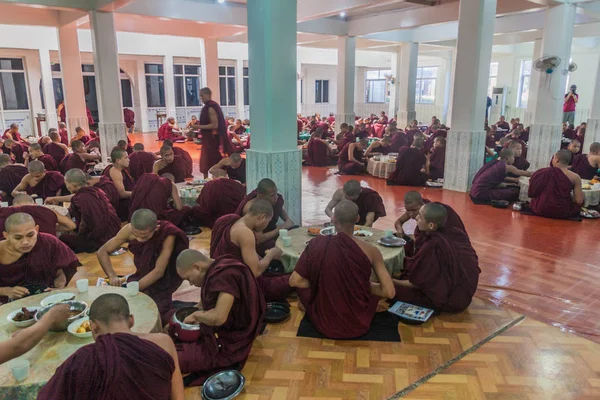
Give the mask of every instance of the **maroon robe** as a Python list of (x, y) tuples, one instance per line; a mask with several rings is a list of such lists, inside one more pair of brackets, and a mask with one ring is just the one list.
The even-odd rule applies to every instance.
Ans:
[(411, 130), (406, 130), (405, 133), (408, 141), (407, 146), (408, 147), (412, 146), (413, 140), (414, 142), (414, 137), (416, 134), (420, 134), (422, 132), (418, 129), (415, 129)]
[(101, 176), (99, 182), (96, 184), (94, 186), (100, 189), (104, 192), (108, 199), (111, 205), (117, 210), (119, 206), (120, 200), (120, 196), (116, 187), (110, 178), (105, 176)]
[(43, 163), (46, 170), (47, 171), (58, 171), (59, 169), (55, 159), (51, 156), (47, 154), (44, 154), (37, 159), (37, 160)]
[(572, 158), (572, 166), (571, 170), (577, 174), (583, 179), (592, 180), (597, 174), (598, 168), (592, 167), (589, 163), (587, 156), (587, 154), (578, 154)]
[(490, 148), (491, 150), (495, 150), (496, 144), (496, 140), (495, 136), (486, 135), (486, 147)]
[(140, 280), (155, 268), (155, 264), (161, 252), (163, 244), (168, 236), (175, 236), (175, 245), (168, 264), (163, 276), (143, 292), (152, 298), (156, 303), (164, 323), (166, 322), (165, 315), (172, 307), (172, 294), (178, 289), (182, 282), (176, 270), (176, 261), (177, 257), (181, 252), (189, 247), (189, 241), (185, 233), (168, 221), (159, 221), (158, 225), (158, 229), (148, 241), (142, 243), (135, 240), (130, 240), (128, 249), (134, 254), (134, 264), (136, 267), (136, 272), (128, 278), (128, 282)]
[(56, 225), (58, 221), (56, 214), (48, 208), (38, 205), (24, 205), (20, 206), (14, 206), (6, 208), (0, 208), (0, 232), (4, 231), (6, 219), (13, 214), (22, 212), (31, 215), (35, 222), (39, 227), (39, 232), (57, 236), (56, 229)]
[(196, 201), (197, 205), (192, 208), (192, 214), (193, 218), (202, 224), (212, 228), (217, 219), (228, 214), (234, 214), (245, 196), (246, 188), (237, 181), (230, 178), (219, 178), (209, 181), (205, 184)]
[(185, 178), (193, 178), (193, 161), (191, 155), (185, 150), (179, 147), (173, 147), (173, 151), (175, 156), (179, 156), (183, 161), (183, 165), (185, 166), (184, 172), (185, 174)]
[(66, 155), (63, 148), (58, 145), (58, 144), (52, 142), (43, 146), (43, 152), (53, 157), (57, 164), (59, 166), (62, 160)]
[[(119, 198), (119, 205), (116, 209), (118, 215), (122, 221), (128, 221), (129, 202), (130, 198)], [(132, 191), (135, 184), (135, 180), (133, 178), (129, 173), (128, 169), (122, 169), (121, 172), (123, 179), (123, 183), (125, 191)], [(110, 179), (110, 171), (113, 167), (113, 165), (109, 165), (103, 170), (103, 175)]]
[(33, 187), (29, 186), (26, 188), (26, 192), (29, 196), (34, 194), (41, 198), (45, 200), (48, 197), (52, 197), (57, 196), (57, 194), (64, 186), (64, 179), (63, 175), (59, 172), (53, 171), (46, 171), (44, 177), (37, 185)]
[(11, 193), (19, 184), (25, 175), (26, 176), (28, 174), (28, 170), (25, 166), (21, 165), (10, 165), (0, 168), (0, 192), (4, 192), (6, 195), (0, 195), (2, 201), (6, 201), (10, 204), (12, 204), (12, 197)]
[(420, 170), (425, 167), (426, 157), (420, 149), (410, 147), (402, 147), (398, 153), (395, 171), (390, 176), (387, 181), (388, 186), (389, 185), (421, 186), (425, 184), (426, 176)]
[(72, 249), (76, 249), (97, 250), (118, 233), (121, 227), (121, 222), (109, 200), (105, 193), (97, 187), (83, 187), (77, 191), (71, 199), (69, 211), (71, 216), (76, 219), (78, 234), (64, 234), (59, 238)]
[(430, 156), (429, 178), (435, 180), (442, 178), (444, 178), (445, 158), (446, 151), (446, 147), (438, 147), (434, 148)]
[(409, 146), (408, 142), (408, 138), (406, 134), (404, 132), (398, 131), (393, 135), (390, 147), (390, 151), (393, 152), (398, 153), (400, 149), (400, 148)]
[(520, 170), (525, 171), (530, 167), (530, 163), (522, 156), (518, 156), (520, 157), (515, 157), (515, 160), (513, 164), (514, 167)]
[(184, 137), (178, 134), (173, 132), (173, 130), (168, 122), (165, 122), (164, 124), (160, 126), (157, 133), (158, 137), (158, 140), (165, 140), (169, 139), (174, 140), (184, 139)]
[[(342, 149), (348, 144), (356, 142), (356, 138), (354, 134), (351, 132), (347, 132), (341, 141), (338, 146), (341, 150)], [(310, 144), (313, 140), (312, 138), (309, 142), (309, 147), (310, 145)]]
[(71, 153), (62, 159), (60, 166), (60, 171), (64, 174), (71, 169), (75, 168), (81, 170), (85, 172), (87, 171), (87, 167), (86, 162), (80, 157), (78, 153)]
[(185, 160), (182, 157), (175, 155), (173, 161), (158, 171), (158, 175), (162, 175), (168, 173), (174, 176), (175, 183), (180, 183), (185, 182), (185, 178), (187, 177), (188, 167)]
[(478, 263), (478, 257), (470, 242), (468, 235), (463, 230), (447, 226), (438, 231), (419, 235), (417, 239), (417, 253), (412, 257), (406, 257), (403, 277), (418, 288), (412, 288), (396, 285), (396, 300), (433, 309), (438, 311), (455, 313), (463, 311), (468, 307), (477, 288), (480, 271)]
[(79, 349), (58, 368), (50, 380), (40, 391), (37, 398), (41, 400), (63, 399), (116, 400), (126, 398), (130, 400), (161, 400), (170, 398), (172, 387), (172, 376), (175, 370), (174, 358), (158, 345), (133, 334), (122, 333), (98, 335), (95, 342)]
[(362, 130), (364, 131), (357, 131), (354, 135), (356, 139), (364, 139), (369, 137), (369, 132), (366, 130)]
[[(342, 149), (339, 154), (338, 165), (339, 173), (348, 174), (361, 174), (366, 171), (366, 167), (350, 161), (348, 153), (350, 144), (346, 144)], [(363, 163), (363, 151), (355, 147), (353, 155), (356, 160)]]
[(21, 136), (21, 135), (18, 131), (16, 132), (10, 132), (10, 128), (5, 130), (2, 136), (3, 139), (7, 139), (8, 137), (9, 132), (12, 138), (12, 139), (18, 142), (22, 142), (24, 141)]
[(69, 137), (68, 130), (66, 129), (61, 129), (58, 131), (60, 138), (60, 142), (63, 144), (68, 146), (69, 144)]
[(384, 205), (381, 197), (376, 191), (369, 188), (363, 187), (358, 197), (354, 202), (358, 207), (359, 221), (356, 223), (359, 225), (364, 225), (366, 221), (366, 217), (368, 213), (372, 212), (376, 213), (373, 222), (377, 221), (378, 218), (386, 216), (385, 206)]
[(470, 193), (471, 198), (477, 201), (486, 202), (493, 200), (498, 200), (517, 201), (519, 194), (519, 187), (513, 187), (497, 188), (503, 182), (506, 177), (506, 162), (499, 160), (494, 160), (483, 165), (483, 166), (474, 177)]
[(168, 221), (177, 226), (181, 224), (190, 213), (190, 208), (185, 206), (183, 210), (177, 210), (169, 207), (169, 201), (172, 195), (173, 183), (168, 179), (155, 174), (144, 174), (137, 182), (132, 192), (129, 205), (129, 221), (136, 210), (144, 208), (153, 211), (158, 217), (158, 219)]
[(326, 145), (320, 139), (312, 138), (308, 141), (307, 150), (307, 160), (310, 166), (327, 166), (332, 164), (328, 149)]
[(11, 153), (14, 157), (14, 162), (20, 164), (24, 163), (24, 157), (23, 155), (26, 150), (25, 146), (19, 142), (15, 142), (10, 150), (11, 150)]
[[(21, 286), (25, 284), (29, 284), (42, 285), (48, 287), (54, 287), (54, 282), (58, 270), (62, 269), (67, 279), (67, 284), (76, 272), (77, 267), (82, 266), (74, 253), (56, 237), (45, 233), (39, 233), (37, 237), (37, 242), (31, 251), (25, 254), (18, 260), (11, 264), (0, 264), (0, 287), (8, 287)], [(0, 296), (0, 304), (6, 303), (9, 298)]]
[(200, 160), (200, 170), (203, 174), (207, 174), (211, 167), (218, 163), (222, 158), (222, 154), (227, 155), (231, 154), (232, 150), (232, 145), (227, 135), (227, 130), (224, 117), (220, 106), (215, 102), (211, 100), (204, 104), (199, 120), (199, 125), (206, 125), (210, 124), (209, 111), (210, 108), (214, 109), (217, 115), (218, 127), (215, 131), (201, 130), (202, 138), (202, 144)]
[(131, 175), (136, 181), (139, 180), (142, 175), (146, 173), (152, 173), (155, 159), (152, 153), (144, 151), (137, 151), (129, 155), (130, 163), (128, 167)]
[(423, 148), (425, 153), (428, 154), (431, 150), (433, 148), (434, 142), (437, 137), (442, 137), (446, 138), (447, 136), (447, 131), (442, 129), (441, 129), (434, 132), (431, 137), (430, 137), (424, 142), (424, 146)]
[[(279, 193), (277, 200), (273, 208), (274, 213), (272, 218), (267, 227), (262, 232), (269, 232), (277, 229), (277, 224), (281, 216), (284, 204), (284, 199)], [(242, 200), (237, 209), (235, 213), (240, 216), (243, 216), (243, 210), (246, 204), (250, 201), (256, 198), (258, 194), (257, 190), (253, 190)], [(275, 247), (276, 237), (275, 239), (269, 240), (261, 244), (257, 244), (257, 253), (262, 256), (266, 250)]]
[(183, 374), (195, 373), (195, 379), (190, 386), (201, 386), (208, 377), (219, 371), (227, 369), (242, 369), (246, 362), (251, 350), (254, 339), (259, 335), (262, 328), (266, 305), (257, 281), (249, 267), (238, 261), (225, 256), (216, 259), (207, 271), (201, 293), (201, 302), (204, 310), (210, 310), (215, 308), (220, 293), (226, 293), (234, 296), (234, 302), (226, 321), (222, 326), (214, 327), (202, 324), (200, 329), (201, 337), (195, 343), (176, 343), (180, 367)]
[(496, 124), (497, 128), (503, 129), (506, 130), (510, 130), (510, 126), (508, 122), (504, 121), (505, 122), (498, 121)]
[(560, 169), (552, 167), (547, 167), (539, 170), (534, 173), (530, 179), (529, 186), (528, 195), (531, 199), (530, 206), (534, 214), (549, 218), (564, 219), (576, 216), (579, 214), (582, 205), (574, 203), (571, 194), (573, 188), (573, 184), (565, 174)]
[(298, 294), (305, 308), (308, 317), (320, 333), (330, 339), (347, 339), (360, 337), (367, 333), (375, 313), (379, 298), (371, 293), (370, 286), (370, 279), (372, 272), (372, 268), (370, 260), (354, 240), (342, 232), (334, 236), (323, 236), (317, 237), (310, 241), (296, 264), (295, 272), (310, 282), (310, 289), (297, 289)]
[(246, 160), (242, 158), (240, 166), (237, 168), (233, 168), (230, 166), (225, 166), (223, 169), (226, 171), (229, 178), (238, 181), (243, 184), (246, 184)]
[(135, 113), (130, 109), (126, 108), (123, 110), (124, 120), (126, 127), (129, 129), (133, 128), (135, 124)]
[(302, 132), (304, 125), (303, 121), (299, 119), (297, 119), (297, 133), (300, 134)]

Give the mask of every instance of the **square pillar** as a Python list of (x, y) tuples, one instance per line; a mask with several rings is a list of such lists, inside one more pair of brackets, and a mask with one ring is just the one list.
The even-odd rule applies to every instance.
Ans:
[(397, 62), (395, 74), (396, 76), (396, 101), (399, 127), (403, 128), (411, 123), (416, 117), (415, 101), (418, 58), (418, 43), (410, 42), (401, 46), (397, 55)]
[(172, 117), (177, 120), (176, 110), (175, 93), (174, 68), (173, 59), (173, 55), (164, 55), (163, 60), (163, 67), (165, 87), (165, 98), (167, 118)]
[(252, 118), (252, 149), (247, 151), (247, 186), (249, 191), (254, 189), (261, 179), (270, 178), (276, 183), (285, 200), (285, 208), (296, 224), (301, 224), (302, 213), (301, 200), (301, 169), (302, 153), (297, 148), (297, 129), (295, 116), (297, 108), (297, 41), (296, 36), (297, 0), (248, 0), (248, 28), (250, 96), (250, 111)]
[(245, 111), (244, 100), (244, 87), (243, 83), (244, 79), (243, 75), (244, 61), (241, 57), (236, 60), (236, 72), (235, 76), (236, 88), (236, 111), (237, 119), (244, 120)]
[(590, 117), (587, 122), (587, 126), (584, 143), (582, 145), (583, 153), (588, 153), (590, 145), (595, 142), (600, 142), (600, 78), (597, 73), (600, 73), (600, 60), (599, 62), (597, 72), (595, 75), (596, 79), (594, 91), (594, 96), (592, 100), (592, 106), (590, 112)]
[(203, 75), (202, 78), (206, 87), (210, 88), (213, 93), (213, 100), (220, 103), (219, 73), (218, 44), (216, 39), (205, 39), (203, 41), (201, 66)]
[[(56, 111), (56, 100), (54, 94), (50, 57), (49, 50), (47, 49), (39, 49), (40, 68), (42, 80), (42, 90), (45, 101), (45, 108), (46, 128), (45, 133), (51, 127), (58, 127), (58, 117)], [(35, 126), (34, 128), (35, 136), (37, 136), (37, 130)]]
[[(523, 122), (524, 126), (528, 126), (524, 124), (532, 124), (535, 118), (535, 108), (537, 104), (538, 93), (540, 82), (541, 72), (536, 70), (532, 68), (530, 80), (528, 102), (525, 117)], [(533, 54), (532, 63), (538, 59), (542, 57), (542, 39), (536, 39), (534, 42), (534, 47)]]
[(355, 73), (356, 37), (340, 36), (338, 39), (338, 48), (337, 57), (338, 61), (337, 68), (338, 75), (337, 84), (337, 102), (336, 127), (345, 122), (350, 125), (354, 125), (355, 121), (354, 104)]

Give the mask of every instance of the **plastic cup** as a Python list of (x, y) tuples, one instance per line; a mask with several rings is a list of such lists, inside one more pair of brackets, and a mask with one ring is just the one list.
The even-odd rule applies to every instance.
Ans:
[(283, 238), (288, 237), (288, 230), (286, 229), (280, 229), (279, 232), (279, 237)]
[(80, 293), (84, 293), (88, 291), (89, 284), (89, 280), (87, 279), (80, 279), (76, 281), (76, 286)]
[(131, 297), (136, 296), (139, 292), (139, 282), (135, 281), (133, 282), (131, 282), (127, 283), (126, 295)]
[(393, 236), (394, 232), (393, 230), (385, 230), (384, 233), (384, 237), (389, 237)]
[(30, 361), (28, 360), (22, 359), (13, 361), (11, 368), (12, 373), (14, 377), (17, 382), (21, 382), (27, 379), (29, 375)]
[(44, 201), (42, 198), (36, 198), (35, 201), (36, 204), (39, 205), (43, 205)]
[(284, 248), (285, 247), (290, 247), (292, 243), (292, 238), (289, 236), (287, 236), (282, 238)]
[(0, 202), (0, 207), (4, 208), (8, 207), (8, 202)]

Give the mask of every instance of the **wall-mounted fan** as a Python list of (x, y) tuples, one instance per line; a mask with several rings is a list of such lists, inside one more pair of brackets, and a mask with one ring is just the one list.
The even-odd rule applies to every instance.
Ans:
[(578, 65), (576, 63), (572, 62), (571, 62), (568, 67), (568, 71), (569, 73), (572, 72), (576, 71), (578, 69)]
[(545, 56), (536, 60), (533, 64), (533, 69), (550, 74), (561, 64), (561, 58), (554, 56)]

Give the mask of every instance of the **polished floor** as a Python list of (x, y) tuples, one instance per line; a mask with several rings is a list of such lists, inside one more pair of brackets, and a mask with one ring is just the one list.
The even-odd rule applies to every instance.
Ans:
[[(388, 216), (376, 221), (376, 227), (390, 228), (403, 209), (403, 195), (409, 190), (418, 190), (427, 198), (449, 204), (461, 215), (479, 256), (482, 273), (474, 307), (462, 316), (440, 318), (439, 324), (418, 330), (402, 328), (403, 343), (393, 349), (372, 343), (364, 347), (338, 342), (296, 338), (293, 324), (298, 322), (299, 311), (294, 310), (294, 318), (258, 340), (244, 373), (250, 378), (243, 397), (249, 399), (384, 399), (399, 393), (413, 399), (570, 399), (600, 398), (600, 345), (584, 338), (600, 343), (600, 290), (597, 284), (600, 277), (600, 249), (597, 239), (598, 221), (558, 221), (522, 215), (509, 209), (503, 210), (473, 205), (466, 194), (438, 189), (387, 187), (384, 180), (362, 175), (361, 183), (378, 191), (384, 199)], [(335, 189), (351, 178), (334, 175), (332, 169), (304, 167), (303, 172), (303, 225), (324, 223), (327, 219), (323, 211)], [(94, 255), (81, 256), (84, 266), (78, 274), (84, 276), (102, 276)], [(143, 142), (148, 150), (157, 150), (159, 145), (153, 134), (131, 136), (133, 142)], [(192, 241), (191, 247), (207, 250), (210, 232), (206, 231)], [(120, 271), (127, 272), (134, 268), (128, 255), (114, 259)], [(199, 293), (193, 288), (184, 288), (178, 293), (177, 298), (193, 300)], [(199, 156), (198, 146), (191, 142), (179, 145), (189, 150), (196, 162)], [(427, 337), (419, 350), (410, 347), (417, 334)], [(506, 321), (491, 323), (483, 317), (491, 315), (505, 315)], [(448, 345), (448, 352), (435, 346), (455, 341), (457, 345)], [(199, 398), (196, 390), (186, 392), (188, 398)], [(482, 330), (476, 336), (471, 335), (469, 329)]]

